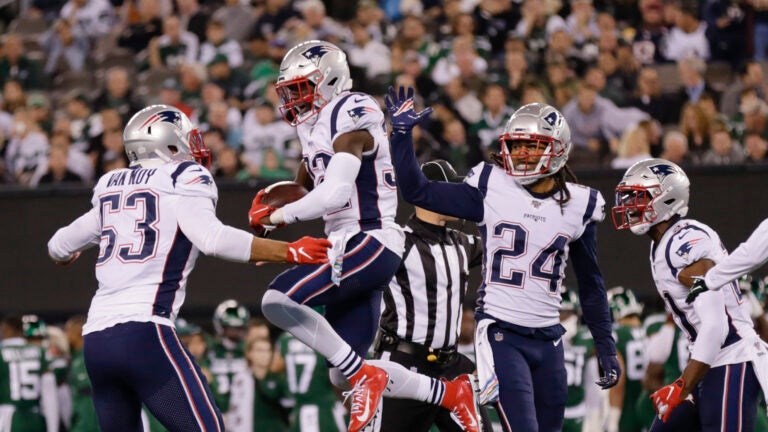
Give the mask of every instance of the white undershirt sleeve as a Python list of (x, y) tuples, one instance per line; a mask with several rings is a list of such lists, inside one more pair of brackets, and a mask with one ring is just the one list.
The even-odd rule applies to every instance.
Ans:
[(768, 218), (759, 225), (746, 241), (740, 244), (734, 251), (706, 273), (704, 281), (709, 289), (718, 289), (741, 276), (748, 273), (765, 264), (768, 259)]
[(194, 245), (204, 254), (236, 262), (248, 262), (251, 254), (251, 244), (254, 236), (246, 232), (223, 224), (215, 215), (215, 210), (212, 200), (206, 197), (199, 197), (181, 196), (179, 200), (177, 211), (178, 224), (181, 230)]
[(48, 252), (51, 258), (57, 261), (65, 261), (71, 258), (74, 253), (85, 249), (98, 243), (101, 235), (101, 225), (99, 209), (94, 207), (67, 226), (59, 229), (48, 242)]
[(692, 350), (691, 359), (710, 365), (712, 364), (727, 336), (729, 328), (725, 311), (725, 303), (723, 297), (723, 293), (718, 291), (706, 291), (699, 295), (693, 304), (694, 310), (701, 318), (702, 324)]
[(276, 211), (271, 215), (270, 220), (273, 224), (292, 223), (319, 218), (329, 212), (340, 208), (347, 204), (351, 197), (362, 162), (357, 156), (346, 152), (339, 152), (334, 155), (326, 168), (323, 181), (304, 197), (299, 200), (284, 206)]

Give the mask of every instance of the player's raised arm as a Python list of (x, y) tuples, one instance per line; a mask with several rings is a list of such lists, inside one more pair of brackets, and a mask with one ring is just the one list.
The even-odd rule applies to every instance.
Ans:
[(416, 114), (413, 103), (414, 89), (401, 87), (398, 93), (390, 86), (386, 101), (393, 130), (390, 139), (390, 145), (398, 186), (404, 199), (409, 203), (440, 214), (453, 216), (478, 222), (482, 220), (484, 211), (483, 203), (484, 195), (479, 189), (464, 183), (433, 182), (426, 179), (420, 169), (413, 150), (412, 129), (432, 111), (429, 107)]
[(717, 290), (732, 281), (764, 265), (768, 260), (768, 218), (757, 227), (747, 240), (739, 245), (735, 250), (716, 265), (708, 270), (704, 276), (693, 283), (691, 292), (686, 299), (686, 303), (692, 303), (697, 296), (709, 289)]
[(179, 211), (178, 220), (180, 229), (198, 249), (205, 254), (237, 262), (253, 262), (260, 261), (283, 262), (306, 264), (322, 263), (327, 261), (327, 249), (332, 245), (327, 240), (305, 237), (295, 242), (291, 243), (258, 238), (244, 231), (223, 224), (216, 216), (212, 201), (203, 197), (182, 197), (179, 202)]

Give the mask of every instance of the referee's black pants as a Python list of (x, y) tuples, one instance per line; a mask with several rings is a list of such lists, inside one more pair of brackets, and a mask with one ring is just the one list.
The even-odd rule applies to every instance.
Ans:
[[(450, 411), (442, 407), (424, 402), (407, 399), (398, 399), (385, 397), (382, 402), (382, 411), (381, 428), (376, 432), (428, 432), (433, 424), (438, 427), (441, 432), (460, 432), (464, 430), (451, 418)], [(444, 363), (429, 362), (426, 358), (397, 351), (384, 350), (375, 352), (375, 359), (386, 359), (400, 364), (408, 369), (436, 379), (443, 378), (451, 380), (462, 374), (474, 372), (476, 368), (473, 362), (463, 354), (455, 353), (452, 359)], [(480, 407), (483, 421), (483, 431), (490, 432), (492, 428), (485, 409)]]

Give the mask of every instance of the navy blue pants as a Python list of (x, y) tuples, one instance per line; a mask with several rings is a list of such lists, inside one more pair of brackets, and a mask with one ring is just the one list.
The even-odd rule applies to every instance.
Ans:
[(225, 430), (221, 414), (214, 401), (206, 380), (199, 367), (179, 340), (173, 328), (149, 322), (127, 322), (84, 336), (84, 357), (93, 392), (94, 404), (102, 432), (130, 432), (142, 430), (140, 415), (142, 404), (171, 432), (194, 431), (218, 432)]
[(337, 285), (331, 281), (331, 264), (296, 266), (283, 272), (274, 279), (269, 287), (284, 293), (297, 303), (313, 306), (325, 305), (325, 317), (334, 329), (352, 348), (359, 356), (365, 356), (374, 339), (378, 326), (380, 315), (381, 299), (383, 292), (396, 272), (401, 260), (400, 256), (388, 249), (375, 238), (361, 231), (347, 241), (343, 260), (341, 284)]
[(751, 361), (712, 368), (705, 376), (693, 392), (694, 403), (686, 402), (679, 405), (671, 414), (666, 423), (656, 418), (650, 428), (650, 432), (663, 432), (680, 431), (729, 432), (754, 431), (759, 394), (761, 390), (753, 369)]
[(487, 335), (493, 354), (495, 369), (499, 382), (499, 400), (497, 408), (502, 426), (506, 432), (552, 432), (562, 430), (565, 406), (567, 399), (567, 378), (564, 360), (563, 344), (561, 340), (543, 340), (525, 336), (494, 324), (489, 326)]

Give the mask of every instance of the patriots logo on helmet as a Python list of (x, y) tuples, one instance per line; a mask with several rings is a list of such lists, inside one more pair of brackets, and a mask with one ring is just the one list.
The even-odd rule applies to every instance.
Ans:
[(334, 50), (332, 47), (325, 45), (317, 45), (307, 49), (300, 54), (317, 65), (318, 62), (325, 54)]
[(659, 181), (662, 182), (666, 177), (675, 173), (675, 169), (670, 165), (664, 164), (654, 165), (649, 167), (650, 170), (659, 177)]
[(152, 115), (141, 125), (141, 129), (146, 126), (150, 126), (157, 122), (164, 122), (171, 123), (181, 129), (181, 115), (178, 111), (165, 110)]
[(351, 109), (347, 111), (348, 115), (352, 118), (355, 123), (367, 113), (372, 112), (376, 112), (375, 108), (367, 106), (360, 107), (356, 107)]
[(692, 250), (692, 246), (696, 244), (697, 242), (701, 240), (701, 238), (696, 238), (698, 239), (693, 239), (688, 241), (682, 245), (680, 246), (676, 252), (676, 254), (682, 258), (686, 258), (691, 251)]

